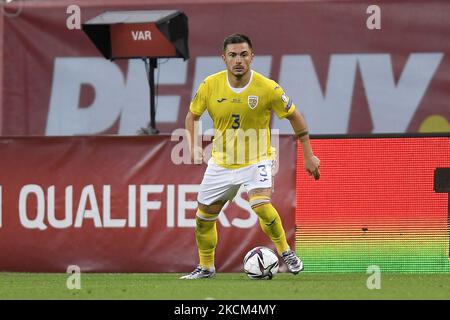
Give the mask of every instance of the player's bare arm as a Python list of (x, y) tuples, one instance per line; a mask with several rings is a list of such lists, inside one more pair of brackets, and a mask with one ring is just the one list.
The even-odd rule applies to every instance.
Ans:
[(303, 152), (304, 160), (304, 166), (309, 175), (314, 177), (317, 181), (320, 177), (320, 161), (314, 154), (310, 142), (308, 128), (305, 120), (301, 113), (296, 110), (291, 114), (287, 118), (290, 122), (293, 129), (296, 135), (299, 139), (301, 143)]
[(203, 158), (202, 149), (197, 138), (198, 136), (198, 122), (201, 116), (196, 115), (190, 111), (188, 111), (185, 121), (185, 128), (188, 134), (189, 147), (190, 151), (191, 160), (195, 164), (202, 164)]

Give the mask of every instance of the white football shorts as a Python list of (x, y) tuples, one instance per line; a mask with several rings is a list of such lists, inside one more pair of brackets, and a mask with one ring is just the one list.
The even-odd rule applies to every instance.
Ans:
[(230, 169), (219, 166), (211, 159), (208, 161), (208, 165), (203, 178), (197, 198), (198, 202), (205, 205), (209, 205), (219, 200), (225, 202), (234, 198), (242, 184), (247, 192), (257, 188), (272, 188), (272, 170), (273, 160), (264, 160), (259, 163), (236, 169)]

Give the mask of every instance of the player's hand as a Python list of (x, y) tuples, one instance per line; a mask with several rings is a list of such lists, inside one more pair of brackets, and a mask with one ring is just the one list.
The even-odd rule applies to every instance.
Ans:
[(320, 177), (320, 160), (315, 156), (313, 155), (304, 159), (304, 166), (309, 176), (313, 176), (315, 180), (318, 180)]
[(201, 165), (203, 162), (203, 150), (201, 147), (197, 146), (195, 146), (195, 147), (191, 149), (191, 160), (194, 165)]

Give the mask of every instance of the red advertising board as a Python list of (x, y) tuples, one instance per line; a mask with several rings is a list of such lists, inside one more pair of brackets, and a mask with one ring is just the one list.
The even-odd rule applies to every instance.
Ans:
[[(196, 197), (206, 165), (195, 166), (185, 163), (179, 152), (181, 140), (171, 141), (169, 136), (147, 137), (52, 137), (0, 138), (0, 228), (0, 271), (49, 272), (65, 272), (69, 265), (78, 265), (82, 271), (98, 272), (188, 272), (199, 263), (194, 234), (196, 205)], [(252, 212), (245, 192), (239, 192), (235, 199), (221, 214), (218, 221), (219, 240), (216, 255), (216, 268), (220, 271), (237, 272), (242, 271), (242, 261), (246, 252), (257, 245), (273, 246), (261, 229), (256, 215)], [(277, 175), (278, 184), (272, 201), (282, 217), (289, 243), (294, 247), (294, 237), (295, 171), (295, 141), (290, 137), (280, 137), (280, 169)]]
[[(137, 60), (114, 62), (104, 59), (82, 30), (76, 28), (76, 11), (67, 11), (70, 5), (79, 5), (79, 23), (84, 22), (106, 11), (123, 10), (181, 10), (189, 17), (189, 39), (190, 59), (184, 63), (179, 59), (160, 60), (156, 77), (158, 84), (156, 121), (158, 130), (167, 133), (183, 126), (184, 116), (197, 87), (206, 76), (224, 68), (220, 57), (223, 37), (235, 32), (247, 34), (252, 38), (255, 56), (253, 68), (278, 81), (306, 117), (312, 133), (324, 134), (450, 131), (450, 95), (450, 21), (445, 13), (450, 10), (448, 1), (349, 1), (179, 1), (54, 1), (24, 2), (22, 12), (16, 17), (4, 16), (2, 110), (2, 135), (83, 135), (104, 133), (133, 134), (149, 122), (148, 90), (144, 62)], [(374, 19), (368, 5), (378, 5), (381, 29), (370, 29), (367, 24)], [(286, 133), (290, 132), (289, 124), (274, 119), (272, 125)]]

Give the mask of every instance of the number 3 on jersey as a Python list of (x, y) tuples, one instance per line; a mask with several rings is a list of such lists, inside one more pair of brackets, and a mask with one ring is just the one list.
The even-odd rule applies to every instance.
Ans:
[(261, 177), (260, 182), (264, 182), (268, 180), (268, 178), (265, 178), (269, 175), (268, 174), (266, 170), (266, 166), (264, 165), (258, 165), (259, 172), (260, 176)]
[(232, 114), (232, 116), (234, 119), (232, 126), (233, 129), (239, 129), (240, 127), (240, 115), (238, 114)]

